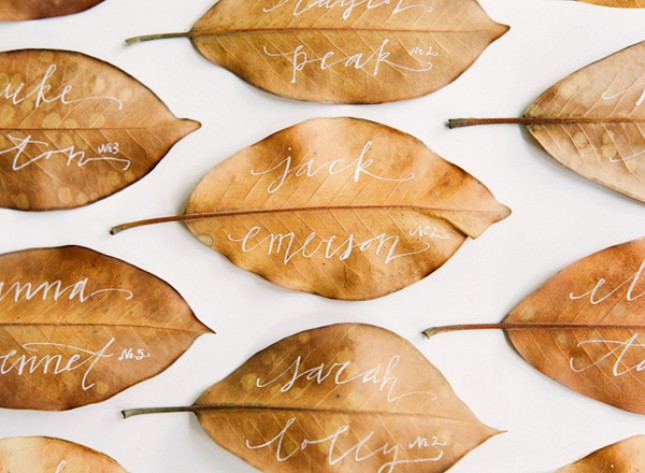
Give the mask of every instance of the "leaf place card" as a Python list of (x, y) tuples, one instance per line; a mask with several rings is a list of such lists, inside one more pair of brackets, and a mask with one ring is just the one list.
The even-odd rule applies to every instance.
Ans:
[(102, 61), (79, 53), (54, 50), (19, 50), (0, 53), (0, 184), (0, 206), (24, 210), (43, 210), (73, 208), (99, 200), (131, 184), (149, 172), (178, 140), (200, 126), (197, 122), (177, 119), (154, 93), (126, 73)]
[(230, 70), (253, 85), (282, 96), (302, 100), (339, 103), (380, 103), (411, 98), (427, 94), (453, 81), (467, 69), (490, 43), (504, 34), (509, 28), (492, 21), (475, 0), (355, 0), (345, 1), (313, 0), (220, 0), (188, 32), (130, 38), (129, 43), (168, 37), (188, 37), (199, 52), (212, 62)]
[(604, 6), (619, 8), (645, 8), (645, 0), (577, 0), (587, 3)]
[(451, 128), (481, 124), (514, 123), (525, 124), (532, 135), (557, 161), (581, 175), (645, 203), (645, 41), (611, 55), (572, 74), (548, 89), (529, 106), (521, 118), (475, 119), (453, 119), (448, 122)]
[(581, 260), (564, 269), (522, 302), (499, 324), (446, 327), (425, 331), (428, 336), (444, 331), (483, 328), (496, 328), (505, 330), (510, 342), (522, 357), (548, 376), (582, 394), (632, 412), (645, 414), (645, 400), (642, 389), (645, 378), (645, 237), (629, 242), (611, 247)]
[(63, 440), (49, 437), (12, 437), (0, 439), (0, 471), (10, 473), (123, 473), (127, 473), (117, 462), (103, 454), (84, 446)]
[(104, 0), (67, 0), (63, 1), (57, 0), (22, 0), (18, 1), (12, 0), (0, 0), (0, 21), (12, 21), (29, 20), (61, 16), (68, 15), (84, 11), (97, 5)]
[(509, 215), (510, 210), (496, 201), (486, 187), (466, 172), (442, 159), (413, 137), (392, 128), (365, 120), (348, 118), (310, 120), (281, 131), (240, 152), (214, 168), (198, 185), (189, 199), (185, 215), (126, 224), (113, 228), (113, 233), (138, 225), (182, 219), (197, 238), (241, 267), (280, 285), (337, 299), (360, 300), (383, 296), (418, 281), (434, 271), (453, 255), (468, 237), (477, 238), (491, 225)]
[(159, 412), (194, 411), (202, 427), (214, 441), (260, 470), (273, 473), (329, 472), (428, 473), (444, 472), (467, 453), (498, 432), (482, 424), (456, 396), (439, 371), (407, 341), (384, 329), (359, 324), (341, 324), (302, 332), (287, 338), (258, 353), (224, 380), (211, 387), (191, 406), (183, 408), (146, 409), (125, 411), (124, 416)]
[(584, 458), (563, 468), (554, 473), (638, 473), (645, 470), (645, 435), (638, 435), (613, 444), (596, 451)]
[(187, 304), (175, 290), (163, 281), (146, 272), (124, 262), (81, 247), (69, 246), (57, 248), (21, 251), (0, 256), (0, 407), (21, 409), (64, 410), (104, 400), (132, 385), (156, 375), (171, 365), (200, 335), (211, 331), (196, 319)]

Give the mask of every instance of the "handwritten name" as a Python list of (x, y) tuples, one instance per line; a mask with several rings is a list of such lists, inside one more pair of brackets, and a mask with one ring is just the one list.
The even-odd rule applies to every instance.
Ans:
[[(88, 157), (85, 151), (78, 150), (73, 146), (62, 149), (51, 149), (44, 152), (38, 152), (37, 147), (49, 147), (49, 143), (32, 139), (31, 135), (21, 138), (8, 134), (7, 137), (14, 145), (6, 149), (0, 149), (0, 155), (9, 155), (12, 160), (12, 171), (18, 171), (42, 160), (46, 161), (55, 157), (63, 157), (65, 166), (70, 167), (75, 164), (78, 168), (82, 168), (91, 163), (98, 162), (114, 162), (122, 165), (122, 171), (127, 171), (131, 165), (131, 161), (126, 158), (120, 158), (112, 156), (104, 156)], [(100, 147), (107, 150), (106, 145)], [(113, 155), (114, 148), (111, 148)]]
[[(613, 363), (612, 372), (614, 377), (619, 377), (632, 372), (639, 373), (645, 371), (645, 358), (640, 362), (624, 368), (622, 367), (624, 359), (628, 352), (633, 353), (635, 349), (641, 352), (645, 347), (645, 343), (638, 343), (638, 334), (634, 334), (631, 338), (625, 341), (596, 339), (584, 341), (577, 344), (579, 348), (595, 345), (602, 347), (614, 347), (601, 357), (582, 367), (576, 367), (574, 358), (570, 358), (570, 366), (573, 371), (577, 373), (583, 372), (600, 365), (606, 361), (611, 362), (610, 358), (615, 356)], [(589, 349), (584, 351), (588, 353)]]
[(645, 270), (645, 258), (636, 272), (614, 288), (610, 289), (605, 289), (606, 279), (601, 277), (596, 284), (591, 290), (579, 295), (574, 295), (573, 291), (569, 296), (571, 300), (579, 300), (589, 297), (589, 301), (592, 305), (596, 305), (605, 301), (611, 297), (624, 287), (629, 284), (625, 297), (628, 302), (633, 302), (645, 296), (645, 289), (637, 294), (637, 287)]
[(273, 167), (262, 171), (251, 170), (251, 175), (258, 176), (277, 172), (279, 176), (269, 183), (267, 190), (270, 193), (275, 193), (283, 186), (288, 177), (292, 176), (297, 177), (312, 177), (322, 171), (332, 175), (337, 175), (347, 171), (353, 173), (353, 181), (358, 183), (360, 178), (364, 175), (381, 181), (398, 182), (405, 182), (415, 179), (415, 174), (411, 173), (407, 176), (400, 178), (382, 176), (371, 172), (369, 168), (373, 166), (375, 160), (371, 159), (365, 160), (366, 155), (373, 146), (373, 141), (368, 141), (363, 147), (358, 157), (347, 164), (343, 157), (317, 166), (314, 158), (293, 167), (293, 160), (292, 156), (288, 156)]
[[(333, 434), (317, 439), (303, 439), (296, 447), (292, 447), (291, 451), (286, 451), (284, 444), (285, 437), (293, 440), (294, 435), (289, 430), (296, 421), (296, 417), (292, 417), (286, 423), (284, 428), (272, 439), (262, 444), (254, 445), (247, 438), (246, 447), (252, 450), (267, 448), (275, 446), (275, 454), (277, 462), (284, 462), (292, 458), (297, 454), (312, 446), (327, 444), (327, 463), (332, 467), (345, 460), (352, 460), (358, 463), (381, 455), (385, 457), (384, 462), (377, 471), (377, 473), (393, 473), (398, 465), (437, 462), (443, 458), (444, 454), (443, 449), (447, 444), (435, 436), (430, 443), (426, 440), (423, 448), (434, 448), (434, 455), (413, 459), (399, 459), (402, 447), (397, 443), (391, 444), (387, 442), (382, 445), (370, 445), (375, 434), (374, 430), (361, 438), (351, 430), (350, 426), (346, 425), (341, 426)], [(352, 445), (344, 451), (340, 450), (338, 443), (345, 445)], [(409, 449), (420, 448), (416, 445), (417, 439)]]
[(297, 83), (298, 73), (302, 72), (307, 65), (317, 64), (321, 71), (329, 70), (337, 66), (343, 67), (347, 69), (366, 70), (371, 73), (374, 77), (378, 76), (382, 65), (390, 66), (395, 69), (418, 73), (430, 72), (433, 68), (433, 64), (431, 60), (425, 60), (425, 66), (419, 68), (407, 66), (388, 59), (391, 55), (391, 51), (386, 50), (390, 40), (386, 38), (374, 52), (368, 55), (362, 52), (347, 56), (343, 56), (339, 57), (335, 52), (331, 51), (326, 52), (322, 57), (312, 57), (306, 52), (303, 44), (298, 45), (294, 50), (288, 52), (270, 51), (267, 46), (263, 46), (264, 54), (270, 57), (287, 57), (291, 63), (292, 69), (290, 83), (294, 84)]
[(132, 292), (126, 289), (118, 288), (101, 288), (87, 293), (88, 277), (63, 287), (62, 280), (49, 281), (45, 281), (36, 285), (31, 282), (15, 282), (5, 289), (6, 281), (0, 281), (0, 301), (7, 299), (13, 299), (13, 303), (18, 303), (22, 299), (29, 301), (37, 297), (44, 301), (49, 299), (56, 301), (66, 296), (67, 300), (84, 303), (101, 293), (118, 293), (122, 295), (124, 300), (130, 300), (135, 296)]
[(347, 385), (351, 383), (374, 384), (378, 385), (378, 391), (386, 394), (387, 402), (391, 403), (407, 397), (420, 395), (430, 397), (432, 401), (437, 399), (436, 395), (427, 391), (416, 391), (395, 395), (394, 392), (400, 379), (394, 373), (400, 361), (400, 356), (394, 355), (389, 361), (385, 369), (380, 363), (373, 367), (350, 376), (346, 372), (354, 363), (350, 361), (341, 363), (335, 362), (330, 364), (322, 363), (311, 368), (304, 369), (301, 355), (297, 357), (293, 363), (283, 372), (274, 378), (266, 382), (262, 382), (258, 376), (256, 380), (256, 387), (264, 388), (281, 382), (280, 392), (286, 393), (294, 387), (300, 380), (312, 381), (319, 385), (327, 381), (337, 386)]
[[(627, 93), (632, 87), (621, 91), (617, 93), (612, 93), (608, 90), (601, 94), (601, 98), (604, 100), (613, 100), (617, 98), (621, 97)], [(635, 86), (638, 87), (643, 86), (643, 91), (641, 96), (637, 100), (635, 104), (637, 108), (645, 103), (645, 82), (640, 82)]]
[(401, 239), (397, 236), (389, 236), (385, 233), (361, 241), (352, 233), (344, 240), (340, 240), (335, 234), (327, 238), (319, 236), (315, 231), (310, 232), (302, 244), (296, 243), (297, 238), (294, 232), (282, 233), (269, 233), (265, 236), (260, 236), (262, 228), (254, 225), (243, 238), (235, 238), (229, 233), (228, 238), (231, 242), (240, 243), (242, 252), (247, 253), (255, 250), (266, 244), (266, 252), (268, 256), (281, 255), (285, 265), (289, 264), (298, 255), (309, 260), (322, 252), (322, 257), (328, 260), (336, 257), (340, 261), (347, 260), (357, 250), (363, 253), (367, 252), (371, 247), (376, 246), (375, 255), (385, 254), (384, 263), (388, 264), (397, 259), (416, 255), (429, 251), (431, 247), (430, 242), (423, 242), (423, 246), (420, 250), (404, 253), (396, 253)]
[(11, 102), (13, 105), (17, 105), (29, 99), (34, 99), (34, 109), (38, 109), (43, 104), (58, 102), (64, 105), (78, 103), (87, 100), (103, 100), (112, 101), (116, 103), (120, 111), (124, 104), (117, 98), (110, 96), (91, 96), (78, 99), (69, 98), (74, 88), (70, 83), (62, 87), (62, 89), (54, 92), (50, 83), (50, 79), (55, 75), (57, 68), (56, 64), (51, 64), (42, 76), (37, 84), (30, 89), (26, 89), (26, 82), (21, 82), (14, 86), (8, 82), (0, 91), (0, 99), (4, 99)]
[(64, 460), (60, 462), (57, 468), (55, 473), (60, 473), (66, 468), (67, 464), (68, 463)]
[(281, 8), (291, 3), (293, 6), (292, 13), (294, 17), (299, 16), (313, 9), (342, 10), (342, 18), (347, 21), (358, 6), (365, 6), (365, 10), (371, 10), (386, 6), (393, 6), (392, 16), (412, 9), (422, 9), (426, 12), (433, 12), (433, 7), (422, 3), (414, 4), (407, 4), (407, 0), (400, 0), (395, 4), (390, 0), (297, 0), (295, 3), (290, 0), (281, 0), (270, 7), (263, 8), (263, 12), (269, 13)]

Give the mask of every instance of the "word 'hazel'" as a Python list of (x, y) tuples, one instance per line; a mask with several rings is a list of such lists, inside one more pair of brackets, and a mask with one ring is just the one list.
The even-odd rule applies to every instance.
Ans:
[(0, 186), (4, 190), (0, 196), (0, 206), (22, 210), (68, 209), (88, 204), (108, 196), (135, 182), (150, 172), (176, 142), (200, 126), (196, 121), (176, 118), (153, 92), (123, 71), (98, 59), (70, 51), (33, 49), (0, 52), (0, 122)]
[(0, 255), (0, 406), (6, 408), (60, 411), (106, 400), (125, 389), (165, 370), (201, 335), (212, 332), (197, 320), (187, 303), (171, 286), (154, 276), (120, 260), (77, 246), (28, 250)]
[(198, 239), (239, 266), (282, 286), (337, 299), (360, 300), (376, 298), (403, 288), (423, 278), (443, 265), (469, 237), (477, 239), (489, 226), (509, 216), (510, 210), (496, 201), (488, 189), (479, 181), (458, 167), (442, 159), (418, 140), (398, 130), (366, 120), (350, 118), (323, 118), (309, 120), (278, 132), (234, 155), (211, 170), (196, 187), (190, 197), (184, 215), (136, 222), (115, 227), (113, 233), (135, 226), (172, 221), (183, 221)]
[(188, 32), (142, 36), (126, 40), (130, 44), (146, 40), (175, 37), (188, 37), (199, 52), (209, 60), (231, 71), (249, 83), (275, 94), (294, 99), (336, 103), (378, 103), (407, 99), (427, 94), (453, 81), (469, 67), (490, 43), (504, 34), (509, 28), (492, 21), (475, 0), (353, 0), (349, 1), (307, 0), (219, 0)]

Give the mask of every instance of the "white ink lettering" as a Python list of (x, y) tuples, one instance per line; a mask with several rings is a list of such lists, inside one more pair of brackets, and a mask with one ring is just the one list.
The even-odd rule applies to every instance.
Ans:
[[(631, 338), (625, 341), (611, 340), (588, 340), (577, 344), (578, 347), (586, 347), (589, 345), (594, 345), (614, 347), (603, 356), (583, 367), (578, 367), (574, 366), (575, 362), (573, 356), (570, 360), (570, 366), (573, 371), (577, 373), (584, 372), (599, 365), (614, 356), (616, 356), (613, 366), (612, 371), (614, 377), (619, 377), (632, 372), (641, 372), (645, 371), (645, 359), (626, 368), (620, 368), (626, 354), (634, 349), (641, 349), (645, 348), (645, 344), (641, 343), (637, 343), (638, 338), (638, 334), (634, 334)], [(584, 351), (588, 352), (588, 349)]]
[(119, 361), (132, 360), (137, 361), (141, 361), (151, 357), (151, 354), (146, 352), (145, 350), (140, 348), (135, 350), (131, 348), (128, 348), (123, 350), (118, 360)]
[(440, 229), (435, 226), (431, 228), (428, 226), (419, 226), (415, 229), (408, 232), (411, 237), (417, 236), (422, 237), (427, 237), (433, 239), (433, 238), (445, 240), (449, 240), (451, 238), (448, 236), (440, 233)]
[[(366, 11), (376, 9), (385, 6), (393, 6), (392, 0), (298, 0), (290, 3), (294, 4), (292, 12), (294, 17), (299, 16), (315, 8), (330, 10), (335, 9), (342, 10), (342, 18), (347, 21), (351, 16), (355, 8), (364, 5)], [(407, 0), (398, 0), (393, 9), (392, 16), (413, 9), (422, 9), (428, 13), (433, 11), (433, 7), (422, 3), (412, 4), (407, 4)], [(263, 8), (263, 12), (270, 13), (288, 4), (291, 0), (281, 0), (272, 6)]]
[(66, 468), (67, 464), (68, 463), (64, 460), (60, 462), (57, 468), (55, 473), (60, 473)]
[(103, 288), (95, 290), (88, 294), (86, 292), (87, 290), (88, 278), (84, 278), (67, 286), (63, 286), (62, 280), (49, 281), (45, 281), (37, 285), (31, 282), (15, 282), (5, 289), (6, 281), (0, 281), (0, 301), (8, 298), (13, 299), (14, 304), (18, 302), (22, 299), (29, 301), (37, 297), (44, 301), (51, 297), (51, 300), (56, 301), (62, 298), (67, 294), (67, 300), (76, 300), (81, 303), (85, 303), (96, 295), (103, 293), (110, 293), (114, 292), (122, 294), (124, 300), (131, 300), (134, 296), (132, 292), (126, 289), (118, 288)]
[(628, 302), (636, 301), (645, 295), (645, 290), (644, 290), (637, 294), (636, 289), (645, 270), (645, 258), (639, 268), (634, 274), (611, 290), (604, 290), (604, 295), (600, 293), (606, 283), (605, 278), (601, 278), (591, 290), (580, 295), (576, 295), (572, 292), (569, 296), (571, 300), (577, 300), (589, 297), (589, 301), (593, 306), (603, 302), (611, 297), (621, 289), (629, 284), (625, 297)]

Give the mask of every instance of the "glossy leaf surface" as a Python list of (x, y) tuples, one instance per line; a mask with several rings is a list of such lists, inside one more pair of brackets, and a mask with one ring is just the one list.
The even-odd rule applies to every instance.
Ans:
[(301, 100), (341, 103), (378, 103), (411, 98), (429, 93), (454, 80), (466, 70), (489, 44), (507, 31), (508, 27), (496, 23), (490, 19), (475, 0), (416, 0), (331, 2), (284, 0), (221, 0), (196, 23), (189, 33), (170, 36), (189, 36), (197, 50), (209, 60), (230, 70), (248, 82), (275, 94)]
[[(386, 330), (366, 325), (342, 324), (306, 331), (287, 338), (258, 353), (229, 376), (206, 391), (189, 410), (194, 410), (203, 428), (214, 441), (260, 470), (273, 473), (328, 472), (378, 472), (437, 473), (445, 471), (468, 452), (498, 432), (482, 424), (456, 396), (439, 371), (407, 341)], [(126, 416), (143, 412), (126, 411)]]
[(467, 237), (476, 238), (492, 224), (506, 217), (511, 211), (494, 199), (486, 187), (463, 170), (443, 160), (419, 141), (395, 129), (360, 119), (338, 118), (310, 120), (281, 131), (238, 153), (213, 169), (198, 185), (190, 197), (185, 215), (187, 227), (204, 243), (223, 254), (235, 264), (282, 286), (315, 293), (329, 298), (359, 300), (382, 296), (412, 284), (439, 268), (460, 247)]
[(0, 407), (9, 408), (51, 410), (64, 410), (104, 400), (132, 385), (158, 374), (175, 361), (199, 335), (210, 331), (194, 318), (190, 308), (177, 292), (166, 283), (146, 272), (117, 259), (106, 256), (85, 248), (71, 246), (58, 248), (21, 251), (0, 256)]
[(556, 473), (598, 473), (602, 472), (621, 473), (639, 473), (645, 470), (645, 436), (639, 435), (605, 447), (574, 463), (556, 471)]
[(60, 439), (45, 437), (12, 437), (0, 439), (0, 471), (4, 473), (91, 473), (126, 473), (126, 471), (111, 458), (87, 447)]
[(97, 5), (104, 0), (0, 0), (0, 21), (14, 21), (38, 19), (68, 15), (84, 11)]
[(80, 53), (51, 50), (18, 50), (0, 54), (0, 185), (3, 190), (0, 196), (0, 206), (24, 210), (46, 210), (78, 207), (106, 197), (140, 179), (154, 167), (175, 142), (200, 126), (197, 122), (177, 119), (154, 93), (130, 76), (113, 66)]

